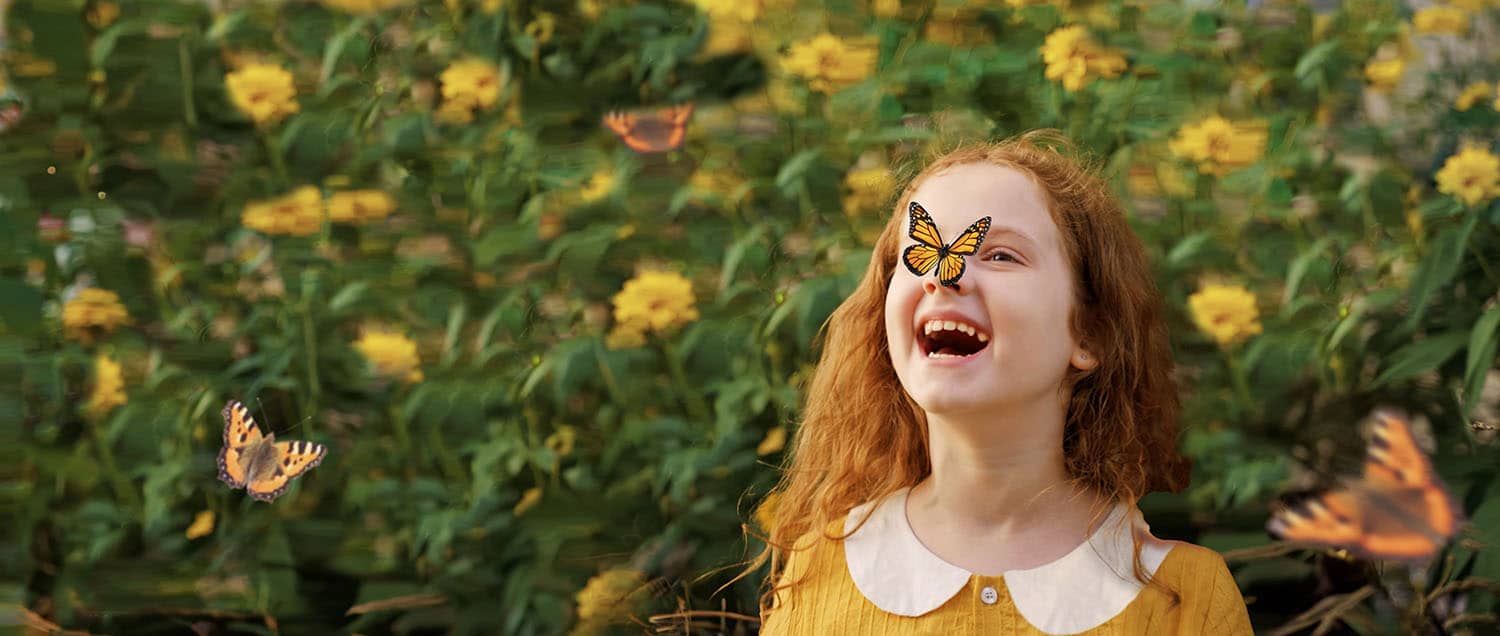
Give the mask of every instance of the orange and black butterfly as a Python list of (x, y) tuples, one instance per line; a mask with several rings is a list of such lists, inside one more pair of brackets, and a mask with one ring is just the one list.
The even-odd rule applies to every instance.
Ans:
[(917, 243), (908, 247), (903, 253), (903, 260), (908, 270), (919, 277), (924, 276), (936, 266), (937, 275), (942, 285), (953, 287), (962, 276), (966, 268), (964, 256), (975, 254), (982, 243), (991, 225), (990, 216), (983, 217), (971, 225), (950, 244), (943, 243), (936, 225), (929, 213), (917, 201), (912, 201), (909, 206), (910, 221), (909, 234)]
[(219, 479), (237, 489), (243, 487), (252, 498), (269, 503), (285, 492), (292, 480), (319, 464), (327, 452), (323, 445), (305, 441), (275, 441), (273, 433), (262, 434), (245, 406), (237, 400), (230, 400), (223, 409), (225, 424), (222, 449), (218, 457)]
[(625, 112), (613, 111), (604, 116), (603, 125), (619, 136), (629, 148), (641, 153), (660, 153), (679, 148), (683, 143), (686, 133), (686, 128), (695, 107), (690, 103), (653, 110)]
[(1373, 424), (1362, 478), (1338, 489), (1275, 511), (1266, 528), (1273, 534), (1288, 541), (1324, 547), (1345, 549), (1369, 559), (1421, 562), (1432, 558), (1457, 532), (1463, 521), (1462, 514), (1415, 440), (1405, 414), (1384, 407), (1373, 412)]

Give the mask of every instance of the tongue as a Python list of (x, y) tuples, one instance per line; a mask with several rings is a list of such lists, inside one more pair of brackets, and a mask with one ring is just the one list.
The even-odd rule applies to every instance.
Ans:
[(960, 356), (967, 355), (958, 350), (951, 347), (941, 347), (935, 352), (942, 354), (958, 355)]

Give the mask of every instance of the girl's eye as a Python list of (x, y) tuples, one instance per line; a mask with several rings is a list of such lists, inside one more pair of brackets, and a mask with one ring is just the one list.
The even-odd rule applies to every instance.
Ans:
[(1004, 251), (997, 250), (985, 256), (985, 260), (1001, 260), (996, 257), (1005, 257), (1015, 262), (1019, 262), (1015, 257)]

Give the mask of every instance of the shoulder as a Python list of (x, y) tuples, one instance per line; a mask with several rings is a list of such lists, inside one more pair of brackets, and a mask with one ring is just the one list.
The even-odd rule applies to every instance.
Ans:
[(783, 553), (784, 564), (774, 582), (770, 607), (761, 609), (762, 633), (781, 633), (776, 626), (801, 625), (815, 618), (808, 613), (816, 609), (799, 600), (841, 592), (847, 577), (844, 573), (842, 542), (828, 538), (841, 536), (845, 517), (841, 517), (823, 528), (810, 530), (795, 540), (792, 549)]
[(1212, 549), (1184, 542), (1173, 542), (1173, 547), (1156, 578), (1181, 595), (1181, 609), (1184, 621), (1191, 625), (1201, 625), (1201, 633), (1230, 634), (1252, 634), (1246, 605), (1222, 555)]

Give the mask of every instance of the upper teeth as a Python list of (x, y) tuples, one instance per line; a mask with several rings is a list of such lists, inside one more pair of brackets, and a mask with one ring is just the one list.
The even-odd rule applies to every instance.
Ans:
[(986, 342), (990, 339), (987, 334), (978, 331), (973, 327), (967, 324), (949, 320), (930, 320), (924, 326), (924, 335), (929, 335), (937, 331), (947, 330), (952, 331), (956, 330), (971, 336), (977, 337), (980, 342)]

